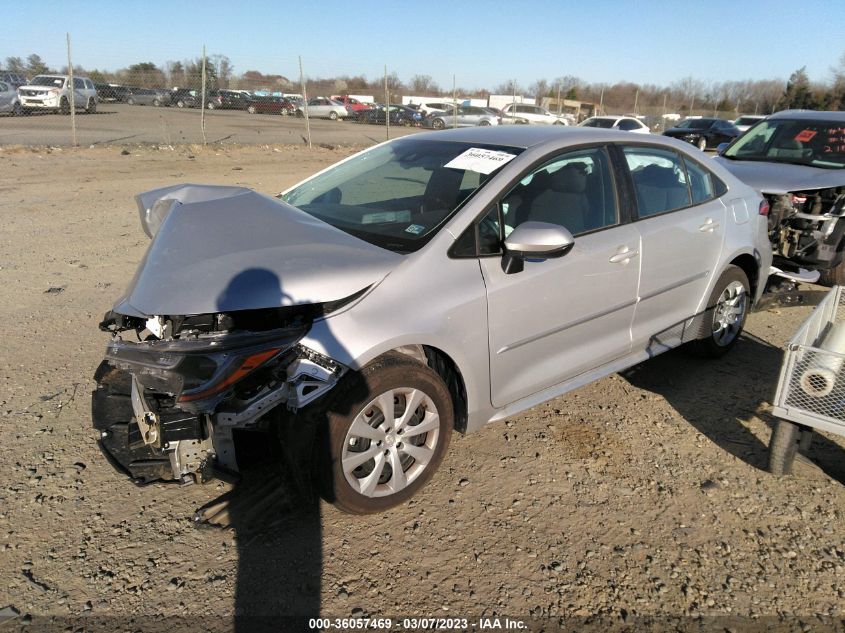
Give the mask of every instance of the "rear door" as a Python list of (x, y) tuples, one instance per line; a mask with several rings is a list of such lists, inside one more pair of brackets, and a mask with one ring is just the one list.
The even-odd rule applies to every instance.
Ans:
[(715, 196), (709, 170), (672, 149), (650, 146), (624, 146), (622, 150), (631, 177), (636, 201), (636, 227), (641, 237), (641, 276), (638, 302), (632, 334), (634, 348), (654, 346), (655, 352), (678, 344), (689, 325), (688, 319), (696, 314), (713, 277), (719, 273), (717, 267), (720, 261), (726, 227), (726, 206)]

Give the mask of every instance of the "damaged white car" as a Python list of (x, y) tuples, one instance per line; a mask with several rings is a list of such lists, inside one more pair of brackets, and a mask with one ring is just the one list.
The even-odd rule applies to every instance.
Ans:
[(801, 269), (820, 272), (822, 282), (830, 285), (845, 284), (845, 144), (845, 112), (788, 110), (773, 114), (758, 123), (727, 147), (714, 159), (740, 179), (761, 192), (770, 201), (769, 234), (774, 254), (774, 265), (783, 270), (797, 272)]
[(92, 417), (105, 455), (138, 483), (167, 479), (187, 483), (241, 470), (235, 437), (246, 430), (261, 430), (278, 439), (289, 464), (300, 477), (315, 473), (324, 497), (350, 513), (378, 512), (405, 500), (425, 484), (443, 458), (452, 432), (474, 430), (687, 342), (708, 356), (721, 356), (737, 342), (750, 306), (761, 294), (772, 257), (766, 234), (767, 204), (757, 193), (680, 141), (583, 128), (510, 126), (414, 135), (379, 145), (329, 168), (274, 198), (236, 187), (181, 185), (138, 195), (141, 222), (152, 242), (133, 280), (100, 325), (112, 335), (96, 378)]

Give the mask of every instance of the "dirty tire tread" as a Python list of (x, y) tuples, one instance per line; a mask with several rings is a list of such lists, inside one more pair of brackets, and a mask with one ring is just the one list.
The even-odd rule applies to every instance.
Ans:
[[(448, 389), (439, 375), (429, 367), (399, 352), (389, 352), (378, 358), (358, 372), (350, 372), (333, 391), (325, 403), (320, 403), (309, 412), (310, 421), (319, 425), (314, 458), (316, 481), (319, 490), (324, 499), (342, 511), (352, 514), (371, 514), (381, 512), (405, 502), (428, 482), (442, 461), (447, 451), (454, 423), (454, 409)], [(427, 393), (437, 405), (441, 421), (440, 434), (434, 456), (418, 479), (397, 494), (376, 498), (364, 497), (350, 489), (340, 467), (340, 459), (349, 424), (361, 408), (371, 400), (379, 389), (402, 386), (411, 383), (426, 383)], [(411, 372), (415, 372), (413, 378), (407, 378)]]
[[(729, 265), (724, 270), (717, 281), (706, 304), (706, 317), (707, 322), (704, 327), (708, 328), (708, 335), (704, 338), (693, 341), (688, 345), (689, 349), (698, 356), (709, 358), (720, 358), (728, 353), (741, 337), (750, 307), (751, 296), (750, 291), (750, 284), (746, 274), (742, 269), (734, 265)], [(733, 341), (724, 346), (720, 346), (715, 343), (710, 331), (714, 308), (723, 290), (731, 281), (739, 281), (744, 284), (747, 295), (747, 304), (740, 329)]]

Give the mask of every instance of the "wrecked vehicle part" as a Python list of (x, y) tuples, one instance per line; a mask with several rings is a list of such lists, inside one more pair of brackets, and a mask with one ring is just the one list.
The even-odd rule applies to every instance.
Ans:
[(784, 194), (764, 194), (770, 203), (769, 222), (769, 234), (776, 263), (783, 263), (785, 259), (793, 266), (815, 269), (828, 269), (841, 264), (843, 241), (845, 234), (845, 186), (813, 191), (801, 191)]
[[(346, 368), (298, 344), (309, 329), (314, 315), (328, 312), (361, 294), (357, 294), (328, 306), (300, 306), (295, 316), (288, 308), (289, 326), (261, 331), (215, 330), (218, 325), (273, 323), (280, 310), (271, 308), (268, 315), (202, 315), (194, 317), (157, 317), (145, 320), (109, 312), (101, 327), (114, 333), (97, 376), (98, 387), (93, 399), (94, 426), (101, 431), (100, 446), (112, 462), (140, 483), (161, 479), (188, 482), (209, 480), (216, 470), (239, 471), (232, 434), (236, 429), (261, 428), (261, 418), (282, 403), (294, 411), (317, 398), (334, 386)], [(161, 325), (159, 331), (169, 335), (162, 341), (151, 332), (151, 319)], [(124, 340), (127, 332), (134, 329), (139, 341)]]
[(782, 111), (774, 114), (753, 126), (747, 133), (729, 145), (714, 159), (740, 179), (762, 193), (769, 203), (768, 232), (776, 266), (784, 270), (796, 272), (801, 268), (820, 271), (822, 283), (845, 283), (845, 264), (842, 259), (845, 248), (845, 143), (845, 112)]

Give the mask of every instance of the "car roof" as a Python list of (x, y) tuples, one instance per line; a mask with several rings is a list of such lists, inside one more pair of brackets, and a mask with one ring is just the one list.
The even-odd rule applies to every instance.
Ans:
[(785, 119), (808, 120), (837, 121), (845, 121), (845, 111), (824, 111), (802, 110), (783, 110), (768, 116), (767, 119)]
[[(441, 139), (446, 141), (491, 144), (526, 149), (547, 144), (556, 144), (565, 139), (573, 144), (610, 142), (639, 143), (644, 139), (632, 139), (630, 132), (575, 126), (552, 126), (506, 125), (504, 126), (476, 127), (443, 130), (404, 138), (425, 138), (425, 140)], [(644, 142), (656, 142), (668, 146), (679, 147), (671, 139), (656, 136)]]

